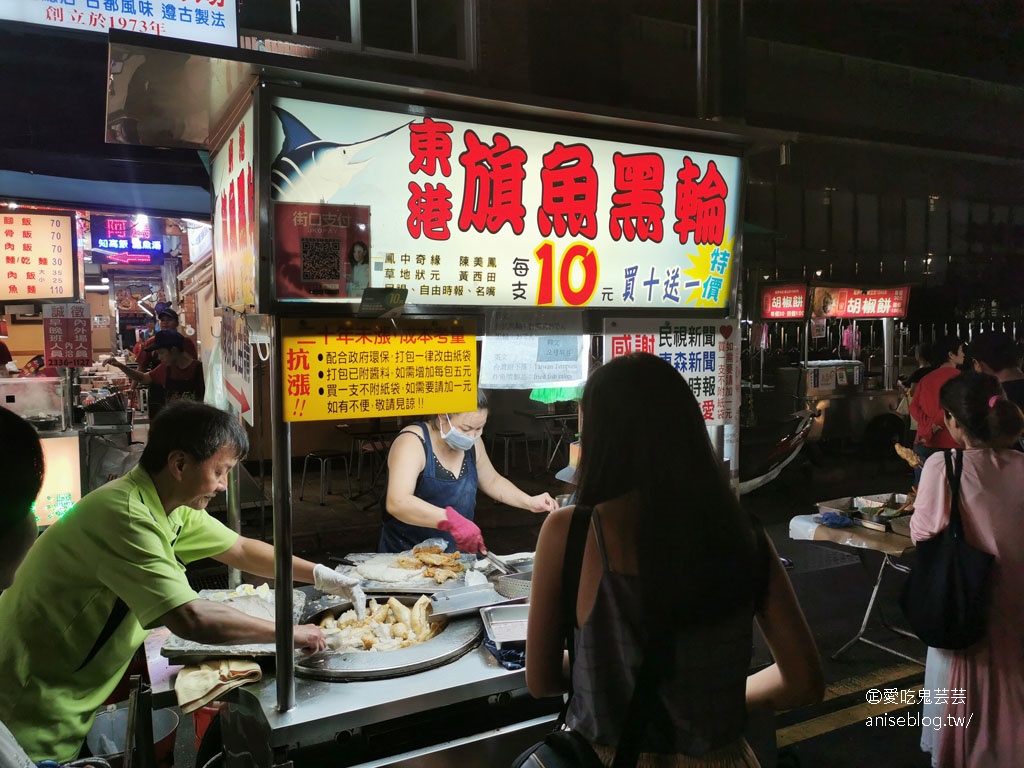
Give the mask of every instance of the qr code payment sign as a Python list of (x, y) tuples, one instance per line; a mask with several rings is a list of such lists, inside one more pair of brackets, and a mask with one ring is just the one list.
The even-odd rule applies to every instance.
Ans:
[(338, 281), (342, 280), (342, 240), (337, 238), (301, 238), (301, 278), (303, 282)]

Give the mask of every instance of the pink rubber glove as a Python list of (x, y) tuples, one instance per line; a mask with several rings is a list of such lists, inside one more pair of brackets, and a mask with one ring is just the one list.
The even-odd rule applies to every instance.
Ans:
[(480, 529), (474, 523), (463, 516), (450, 506), (445, 509), (446, 519), (438, 523), (438, 530), (449, 531), (452, 535), (460, 551), (473, 554), (486, 550)]

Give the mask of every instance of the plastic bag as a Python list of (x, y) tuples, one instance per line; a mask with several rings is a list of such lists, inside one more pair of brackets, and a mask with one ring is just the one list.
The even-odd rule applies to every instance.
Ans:
[(88, 476), (90, 489), (95, 489), (114, 479), (121, 477), (132, 469), (138, 464), (145, 446), (141, 443), (132, 443), (126, 446), (122, 446), (110, 438), (99, 436), (90, 437)]

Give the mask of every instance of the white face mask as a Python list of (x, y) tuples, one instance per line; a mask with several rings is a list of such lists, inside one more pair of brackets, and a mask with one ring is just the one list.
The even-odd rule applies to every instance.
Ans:
[(478, 438), (469, 436), (455, 429), (450, 420), (450, 416), (446, 415), (449, 425), (450, 431), (446, 434), (439, 427), (439, 431), (442, 438), (452, 449), (462, 451), (467, 451), (472, 448)]

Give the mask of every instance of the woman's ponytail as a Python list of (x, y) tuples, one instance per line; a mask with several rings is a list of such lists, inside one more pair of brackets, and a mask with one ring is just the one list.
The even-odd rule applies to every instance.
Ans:
[(986, 441), (992, 448), (1005, 448), (1013, 446), (1024, 433), (1024, 414), (1015, 403), (1005, 398), (996, 398), (992, 403), (986, 419), (986, 424), (989, 437)]

